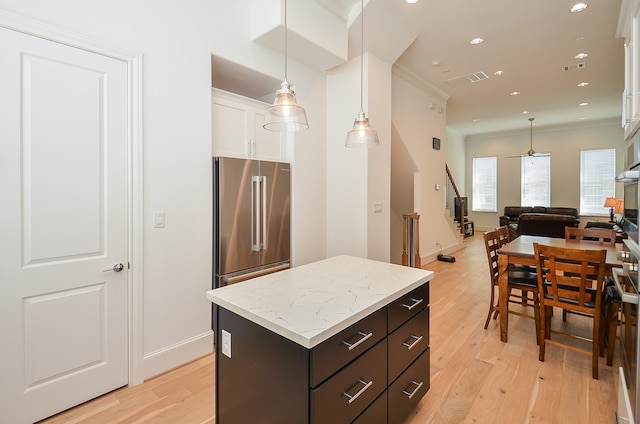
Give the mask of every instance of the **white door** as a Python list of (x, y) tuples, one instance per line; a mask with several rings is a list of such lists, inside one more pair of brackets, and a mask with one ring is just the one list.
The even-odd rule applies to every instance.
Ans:
[[(127, 63), (122, 61), (0, 27), (0, 374), (0, 423), (27, 423), (46, 417), (128, 383), (127, 311), (128, 269), (127, 201), (128, 197)], [(124, 264), (121, 272), (113, 272), (115, 264)]]

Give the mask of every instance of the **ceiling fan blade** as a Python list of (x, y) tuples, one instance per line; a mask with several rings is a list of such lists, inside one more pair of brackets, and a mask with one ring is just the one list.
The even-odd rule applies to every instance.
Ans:
[(525, 154), (520, 154), (522, 155), (511, 156), (507, 156), (504, 158), (517, 158), (526, 157), (529, 155)]
[(531, 156), (538, 157), (549, 157), (550, 155), (550, 153), (533, 153), (533, 155)]

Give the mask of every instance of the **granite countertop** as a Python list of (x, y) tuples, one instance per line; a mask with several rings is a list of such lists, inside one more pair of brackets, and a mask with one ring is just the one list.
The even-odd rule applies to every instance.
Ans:
[(390, 303), (433, 278), (434, 272), (425, 270), (343, 255), (323, 260), (208, 291), (205, 296), (212, 302), (307, 348), (312, 348), (373, 312)]

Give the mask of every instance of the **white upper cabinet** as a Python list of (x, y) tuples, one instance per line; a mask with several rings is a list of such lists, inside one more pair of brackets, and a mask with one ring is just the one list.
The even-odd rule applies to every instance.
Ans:
[(265, 110), (269, 105), (265, 103), (221, 90), (212, 89), (212, 151), (214, 156), (246, 157), (259, 159), (279, 161), (285, 160), (285, 138), (281, 133), (268, 131), (263, 128)]
[(624, 131), (625, 139), (628, 140), (635, 134), (640, 126), (640, 52), (639, 48), (640, 44), (640, 0), (623, 0), (620, 12), (618, 27), (618, 36), (625, 38), (625, 87), (622, 97), (622, 124)]

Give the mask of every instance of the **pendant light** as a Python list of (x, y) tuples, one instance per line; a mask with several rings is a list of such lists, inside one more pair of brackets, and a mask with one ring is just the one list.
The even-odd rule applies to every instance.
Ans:
[(266, 109), (265, 117), (263, 126), (266, 130), (278, 132), (295, 132), (309, 128), (306, 115), (304, 108), (297, 104), (294, 91), (287, 79), (288, 45), (287, 12), (287, 2), (284, 0), (284, 7), (285, 50), (285, 72), (284, 79), (281, 84), (281, 88), (277, 90), (274, 103)]
[(354, 125), (352, 130), (347, 133), (345, 147), (367, 146), (367, 147), (379, 145), (379, 140), (376, 131), (370, 127), (369, 121), (363, 109), (363, 68), (364, 46), (364, 0), (361, 0), (361, 63), (360, 110), (354, 122)]

